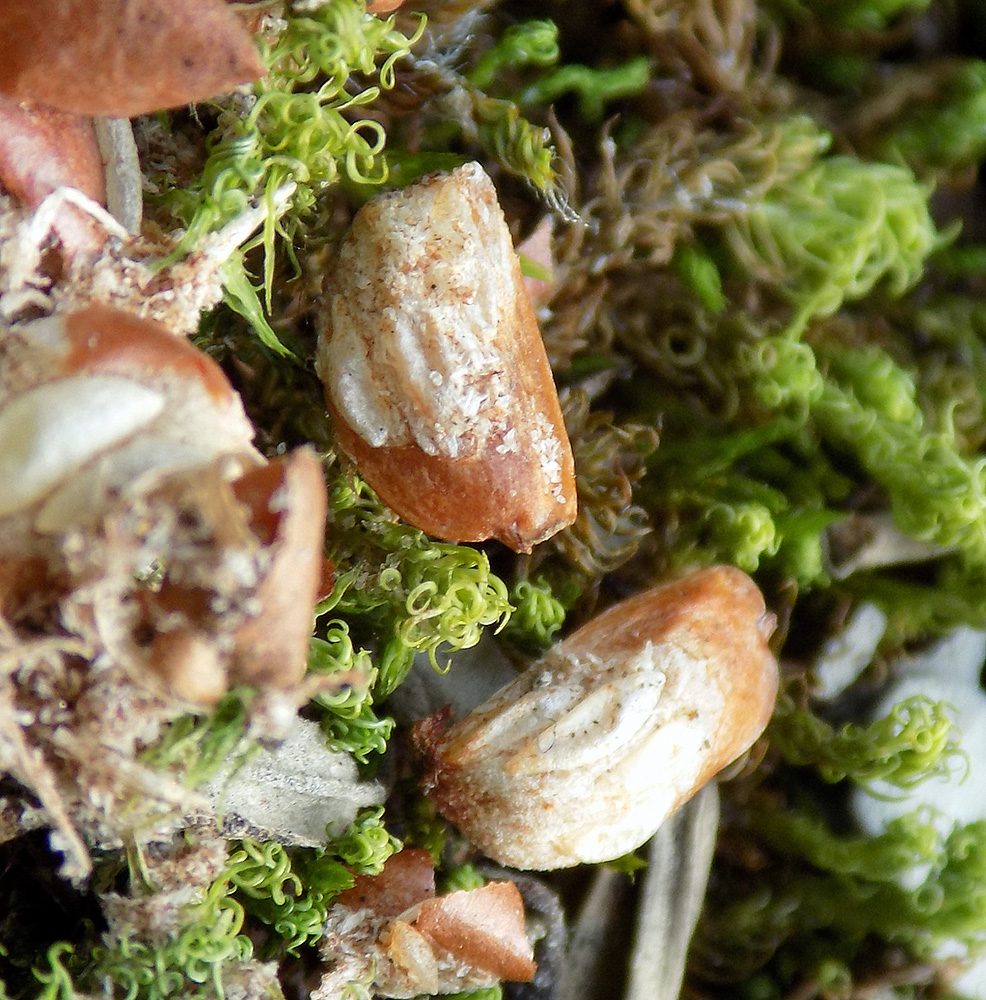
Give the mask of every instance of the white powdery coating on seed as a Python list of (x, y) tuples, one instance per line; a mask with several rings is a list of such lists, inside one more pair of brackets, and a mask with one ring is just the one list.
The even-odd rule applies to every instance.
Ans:
[(565, 504), (569, 499), (564, 490), (562, 474), (562, 445), (552, 424), (543, 412), (537, 412), (534, 416), (533, 426), (531, 432), (531, 446), (538, 456), (541, 472), (555, 501), (560, 504)]
[[(511, 432), (519, 403), (510, 377), (517, 364), (511, 354), (517, 339), (505, 325), (513, 320), (519, 287), (512, 241), (489, 178), (474, 162), (446, 175), (383, 197), (362, 212), (341, 249), (337, 273), (344, 284), (331, 299), (331, 334), (321, 366), (330, 397), (351, 428), (373, 447), (396, 447), (413, 443), (428, 455), (459, 459), (477, 455), (493, 439), (500, 454), (520, 451), (521, 444)], [(553, 432), (543, 435), (551, 442), (537, 447), (539, 454), (559, 447)], [(560, 483), (560, 462), (550, 481)]]

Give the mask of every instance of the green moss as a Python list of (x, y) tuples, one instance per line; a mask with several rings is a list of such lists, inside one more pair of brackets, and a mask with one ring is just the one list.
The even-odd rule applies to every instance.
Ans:
[(825, 583), (823, 529), (842, 518), (838, 507), (850, 490), (850, 481), (823, 456), (811, 438), (803, 434), (796, 420), (780, 420), (730, 433), (710, 433), (683, 438), (657, 452), (646, 485), (652, 500), (676, 525), (672, 561), (681, 564), (727, 562), (751, 572), (764, 568), (776, 570), (805, 587)]
[(915, 397), (915, 380), (880, 349), (820, 348), (829, 365), (825, 377), (810, 346), (784, 338), (766, 338), (745, 354), (756, 394), (769, 408), (797, 413), (799, 419), (811, 419), (818, 433), (828, 444), (852, 455), (866, 473), (886, 490), (897, 527), (913, 538), (957, 549), (970, 563), (981, 566), (986, 560), (986, 462), (962, 455), (950, 426), (938, 431), (928, 430)]
[(320, 609), (349, 617), (352, 627), (360, 627), (373, 634), (377, 641), (375, 697), (384, 697), (403, 679), (416, 652), (426, 653), (437, 670), (439, 646), (450, 652), (476, 645), (485, 627), (505, 624), (512, 610), (505, 584), (490, 569), (486, 554), (470, 547), (431, 541), (421, 531), (399, 523), (362, 481), (338, 479), (331, 493), (330, 548), (337, 575), (333, 592)]
[(197, 788), (228, 767), (241, 765), (256, 747), (255, 741), (247, 735), (248, 708), (253, 696), (253, 691), (242, 689), (231, 691), (225, 695), (211, 712), (184, 715), (170, 724), (156, 742), (146, 749), (142, 755), (143, 762), (152, 768), (176, 770), (188, 788)]
[[(296, 184), (290, 212), (296, 217), (311, 209), (318, 191), (344, 175), (355, 181), (386, 180), (377, 160), (384, 144), (384, 130), (372, 119), (351, 120), (345, 113), (371, 104), (382, 90), (394, 87), (394, 63), (408, 54), (424, 25), (409, 39), (394, 27), (394, 18), (382, 19), (366, 14), (364, 0), (331, 0), (309, 11), (290, 11), (272, 46), (263, 50), (268, 72), (256, 85), (246, 115), (237, 104), (220, 117), (219, 126), (211, 137), (208, 159), (197, 182), (169, 194), (174, 208), (187, 221), (186, 247), (191, 247), (200, 236), (242, 213), (256, 197), (270, 199), (284, 184)], [(264, 238), (270, 249), (274, 224), (271, 218)]]
[(484, 886), (487, 880), (478, 872), (474, 865), (466, 863), (455, 867), (445, 872), (442, 878), (441, 892), (444, 893), (463, 890), (471, 890)]
[[(328, 906), (333, 896), (353, 886), (353, 876), (340, 861), (322, 856), (323, 852), (298, 852), (303, 859), (294, 863), (286, 849), (275, 843), (260, 844), (250, 840), (245, 840), (233, 846), (224, 875), (248, 914), (274, 931), (284, 942), (284, 948), (288, 954), (296, 955), (302, 946), (316, 944), (321, 935)], [(304, 882), (299, 871), (305, 874)]]
[(396, 851), (401, 848), (401, 842), (387, 830), (383, 820), (384, 806), (366, 808), (344, 835), (332, 843), (331, 849), (351, 868), (359, 874), (376, 875), (380, 873), (386, 860)]
[[(63, 961), (63, 956), (71, 957), (73, 950), (72, 946), (65, 942), (58, 942), (49, 948), (47, 956), (47, 970), (37, 969), (34, 974), (41, 986), (36, 1000), (75, 1000), (79, 997), (72, 976)], [(7, 994), (2, 984), (0, 984), (0, 996), (7, 1000)]]
[[(365, 0), (332, 0), (307, 10), (289, 7), (284, 25), (271, 45), (262, 48), (267, 74), (255, 84), (249, 102), (236, 101), (220, 110), (217, 126), (207, 139), (208, 154), (199, 177), (190, 185), (162, 191), (161, 198), (184, 224), (187, 232), (171, 259), (191, 251), (205, 234), (216, 230), (257, 204), (265, 203), (268, 210), (259, 242), (264, 247), (262, 289), (267, 311), (272, 305), (275, 239), (282, 236), (288, 249), (321, 193), (341, 178), (360, 184), (382, 184), (388, 175), (383, 158), (386, 132), (377, 120), (357, 114), (395, 84), (395, 63), (407, 55), (424, 30), (423, 17), (414, 35), (405, 37), (394, 25), (394, 18), (382, 19), (367, 14)], [(249, 279), (242, 250), (229, 258), (223, 269), (226, 303), (249, 322), (263, 342), (274, 350), (287, 353), (266, 317), (259, 290)]]
[(559, 60), (558, 29), (554, 22), (546, 20), (536, 20), (513, 25), (507, 28), (494, 46), (484, 53), (467, 75), (470, 82), (480, 90), (487, 90), (504, 71), (517, 69), (529, 66), (552, 66)]
[(557, 177), (554, 163), (555, 155), (549, 129), (534, 124), (524, 117), (513, 100), (490, 97), (469, 87), (473, 123), (477, 140), (483, 151), (510, 173), (525, 180), (551, 204), (558, 202)]
[(768, 730), (771, 743), (789, 764), (814, 768), (825, 781), (833, 783), (849, 779), (864, 787), (878, 780), (900, 788), (910, 788), (929, 777), (950, 775), (963, 766), (963, 758), (947, 705), (921, 697), (914, 697), (895, 705), (887, 715), (867, 725), (848, 723), (836, 729), (806, 708), (797, 707), (789, 696), (782, 692)]
[(384, 751), (394, 723), (389, 717), (379, 718), (374, 711), (373, 688), (377, 675), (369, 653), (365, 649), (356, 650), (351, 640), (347, 623), (332, 619), (323, 626), (324, 637), (313, 637), (310, 641), (309, 672), (340, 675), (346, 680), (335, 692), (318, 694), (314, 702), (321, 708), (320, 721), (331, 749), (352, 754), (359, 762), (366, 764), (370, 756)]
[(754, 202), (728, 222), (722, 234), (738, 266), (752, 279), (763, 284), (797, 307), (790, 329), (800, 332), (811, 317), (832, 315), (844, 302), (861, 299), (881, 285), (890, 296), (900, 296), (918, 281), (928, 256), (942, 245), (943, 237), (937, 231), (928, 207), (929, 190), (905, 167), (835, 155), (822, 158), (810, 168), (771, 188), (762, 201)]
[[(923, 91), (904, 108), (897, 119), (885, 125), (868, 140), (874, 157), (891, 161), (904, 161), (921, 176), (946, 175), (976, 167), (986, 153), (986, 63), (978, 60), (958, 60), (939, 67), (926, 69), (923, 74)], [(933, 93), (927, 94), (929, 81), (934, 83)]]
[(824, 24), (848, 31), (879, 31), (887, 28), (895, 19), (910, 14), (920, 13), (928, 8), (931, 0), (813, 0), (809, 3), (802, 0), (770, 0), (768, 6), (797, 23), (815, 19)]
[(510, 600), (514, 610), (503, 632), (504, 638), (524, 649), (532, 651), (542, 651), (551, 645), (557, 632), (562, 628), (566, 615), (565, 605), (553, 593), (550, 583), (541, 576), (534, 580), (520, 579), (511, 587)]
[(597, 68), (574, 64), (568, 64), (544, 75), (518, 97), (522, 105), (550, 104), (567, 94), (577, 95), (580, 116), (591, 122), (600, 121), (604, 116), (607, 105), (622, 98), (638, 95), (648, 84), (652, 76), (653, 60), (642, 56), (612, 68)]
[(242, 906), (231, 897), (232, 888), (226, 880), (219, 880), (213, 884), (200, 900), (187, 904), (179, 913), (181, 929), (153, 939), (145, 936), (135, 926), (104, 935), (102, 944), (93, 951), (91, 968), (76, 980), (83, 987), (90, 982), (97, 989), (105, 983), (112, 996), (128, 1000), (167, 1000), (179, 997), (190, 1000), (209, 1000), (225, 996), (224, 978), (235, 974), (237, 964), (252, 958), (253, 947), (248, 937), (242, 933), (244, 914)]

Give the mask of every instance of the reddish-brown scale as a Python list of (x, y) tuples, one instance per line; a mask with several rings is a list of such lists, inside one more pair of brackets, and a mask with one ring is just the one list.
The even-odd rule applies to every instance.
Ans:
[(105, 175), (91, 118), (43, 106), (29, 100), (19, 100), (0, 94), (0, 186), (28, 207), (35, 208), (43, 198), (59, 187), (68, 186), (78, 190), (100, 204), (105, 203)]
[(775, 622), (754, 582), (737, 568), (718, 566), (695, 572), (614, 605), (570, 636), (472, 712), (447, 727), (441, 714), (415, 724), (411, 740), (423, 759), (423, 787), (431, 802), (480, 849), (500, 863), (514, 867), (548, 869), (611, 859), (638, 847), (688, 798), (753, 744), (770, 718), (778, 683), (777, 664), (767, 644)]
[(377, 876), (356, 875), (353, 887), (345, 891), (335, 898), (334, 902), (352, 909), (368, 909), (380, 916), (396, 917), (412, 907), (435, 896), (434, 867), (429, 852), (420, 848), (406, 848), (387, 859), (381, 872)]
[(536, 971), (531, 946), (525, 932), (524, 910), (519, 891), (513, 882), (492, 882), (477, 889), (453, 892), (422, 904), (413, 925), (417, 930), (467, 965), (493, 973), (500, 979), (512, 981), (531, 981)]
[(578, 509), (573, 457), (546, 353), (494, 185), (474, 162), (448, 174), (431, 175), (402, 190), (385, 194), (363, 205), (341, 247), (322, 319), (317, 362), (338, 444), (353, 459), (364, 478), (404, 520), (438, 538), (460, 542), (495, 538), (523, 553), (574, 521)]
[(745, 709), (726, 714), (718, 731), (715, 748), (701, 772), (700, 781), (704, 783), (750, 745), (750, 731), (761, 732), (770, 720), (778, 684), (777, 669), (764, 669), (764, 659), (749, 638), (757, 632), (764, 645), (776, 627), (776, 616), (766, 611), (762, 595), (746, 574), (734, 567), (721, 565), (701, 570), (621, 602), (593, 619), (563, 643), (568, 656), (580, 657), (604, 651), (608, 660), (633, 655), (647, 640), (674, 643), (696, 660), (709, 664), (711, 678), (733, 705)]
[(36, 100), (61, 110), (94, 116), (129, 117), (208, 99), (262, 76), (264, 67), (252, 38), (235, 13), (221, 0), (5, 0), (0, 6), (0, 91), (17, 98)]
[(284, 472), (283, 464), (279, 461), (252, 469), (237, 479), (233, 484), (234, 493), (239, 501), (244, 504), (248, 511), (250, 528), (261, 545), (268, 545), (273, 542), (284, 512), (271, 506), (272, 499), (276, 490), (283, 486)]

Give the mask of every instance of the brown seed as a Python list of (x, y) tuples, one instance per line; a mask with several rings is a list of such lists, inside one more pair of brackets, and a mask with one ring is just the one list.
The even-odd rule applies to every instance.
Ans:
[[(20, 100), (0, 94), (0, 191), (5, 191), (29, 209), (35, 210), (44, 198), (60, 188), (73, 188), (99, 204), (105, 205), (106, 189), (104, 168), (92, 119), (88, 117), (58, 110), (27, 100)], [(93, 258), (100, 252), (104, 239), (94, 226), (90, 217), (74, 205), (65, 204), (52, 225), (69, 257), (85, 254)]]
[(572, 522), (577, 509), (572, 455), (548, 362), (495, 189), (480, 166), (472, 162), (448, 174), (433, 175), (408, 188), (380, 196), (362, 207), (343, 243), (336, 266), (319, 346), (318, 364), (338, 442), (373, 488), (403, 519), (437, 537), (455, 541), (498, 539), (523, 552)]
[(396, 917), (426, 899), (435, 898), (435, 878), (434, 865), (428, 852), (420, 848), (406, 847), (386, 860), (381, 872), (374, 876), (356, 874), (353, 887), (335, 896), (334, 903), (354, 910), (368, 909), (381, 916)]
[(105, 203), (105, 178), (92, 120), (87, 117), (57, 110), (28, 100), (18, 100), (0, 94), (0, 186), (28, 207), (35, 208), (44, 197), (60, 186), (74, 187), (98, 203)]
[(33, 99), (64, 111), (110, 117), (128, 117), (208, 99), (263, 75), (264, 66), (247, 30), (222, 0), (5, 0), (0, 6), (0, 92), (21, 99)]
[(221, 369), (212, 359), (183, 338), (174, 335), (158, 324), (100, 304), (95, 304), (64, 316), (64, 341), (68, 349), (60, 359), (58, 373), (118, 374), (140, 379), (149, 378), (165, 372), (191, 380), (205, 389), (215, 405), (229, 406), (234, 398), (233, 390)]
[(769, 719), (777, 689), (777, 665), (765, 642), (775, 625), (755, 584), (737, 568), (713, 567), (658, 587), (613, 606), (556, 647), (480, 707), (442, 732), (441, 718), (424, 719), (415, 726), (413, 741), (427, 760), (424, 787), (441, 812), (490, 857), (513, 867), (547, 869), (612, 859), (638, 847), (688, 798), (757, 739)]

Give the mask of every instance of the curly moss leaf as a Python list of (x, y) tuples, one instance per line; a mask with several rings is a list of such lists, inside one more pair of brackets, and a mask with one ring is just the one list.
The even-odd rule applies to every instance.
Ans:
[[(190, 251), (202, 237), (240, 215), (262, 198), (270, 207), (263, 230), (265, 292), (268, 309), (272, 299), (274, 241), (278, 234), (290, 241), (303, 216), (313, 208), (318, 194), (341, 177), (358, 184), (379, 184), (386, 180), (386, 167), (381, 157), (387, 137), (381, 124), (370, 117), (358, 118), (354, 110), (370, 105), (382, 91), (394, 87), (396, 61), (406, 56), (424, 31), (424, 18), (410, 38), (395, 29), (393, 16), (385, 20), (366, 14), (365, 0), (330, 0), (314, 9), (288, 9), (284, 27), (263, 54), (269, 72), (255, 84), (252, 100), (245, 112), (238, 102), (221, 113), (200, 178), (189, 186), (164, 192), (163, 199), (186, 225), (186, 233), (173, 257)], [(233, 264), (226, 268), (230, 286), (225, 293), (230, 304), (251, 323), (263, 341), (277, 351), (285, 352), (270, 326), (242, 269)], [(279, 221), (274, 210), (275, 192), (293, 189), (285, 214)]]
[(956, 828), (932, 854), (935, 865), (930, 878), (911, 891), (891, 882), (874, 882), (865, 876), (808, 877), (790, 887), (799, 899), (804, 929), (830, 927), (859, 943), (865, 934), (876, 933), (890, 943), (905, 944), (918, 955), (928, 957), (942, 944), (958, 942), (975, 949), (986, 943), (986, 893), (981, 889), (986, 875), (986, 823), (979, 822)]
[(328, 907), (336, 896), (354, 884), (354, 872), (373, 875), (379, 874), (387, 858), (402, 845), (386, 831), (382, 821), (382, 806), (364, 811), (345, 834), (324, 848), (287, 850), (283, 845), (243, 840), (234, 847), (216, 885), (227, 885), (238, 903), (253, 917), (272, 929), (284, 942), (284, 949), (295, 956), (301, 947), (316, 944), (321, 936)]
[[(82, 1000), (75, 987), (72, 976), (63, 962), (63, 956), (71, 956), (74, 948), (66, 942), (57, 942), (48, 949), (47, 956), (48, 969), (43, 971), (39, 969), (34, 970), (34, 976), (42, 986), (37, 995), (37, 1000)], [(0, 996), (6, 1000), (7, 994), (4, 985), (0, 981)]]
[(855, 573), (842, 583), (850, 593), (875, 603), (887, 614), (888, 622), (885, 634), (888, 640), (897, 644), (924, 640), (930, 635), (943, 635), (962, 625), (982, 628), (982, 596), (986, 589), (986, 570), (982, 567), (970, 567), (964, 562), (946, 559), (928, 573), (925, 581), (919, 582), (894, 578), (872, 573)]
[(720, 273), (713, 258), (694, 244), (682, 243), (676, 247), (671, 263), (672, 268), (686, 286), (695, 293), (704, 308), (714, 315), (718, 315), (724, 312), (727, 306), (727, 301), (723, 292)]
[[(913, 314), (912, 321), (916, 333), (929, 347), (922, 355), (917, 369), (919, 401), (932, 427), (942, 431), (952, 428), (958, 448), (966, 454), (981, 450), (986, 441), (986, 306), (978, 300), (965, 296), (950, 295), (937, 297)], [(986, 263), (976, 272), (986, 274)], [(941, 261), (935, 257), (936, 270)]]
[(770, 511), (759, 503), (741, 502), (731, 505), (720, 502), (713, 502), (703, 512), (701, 530), (712, 535), (717, 551), (729, 551), (736, 566), (749, 572), (756, 571), (762, 558), (776, 555), (780, 548), (781, 540)]
[(884, 833), (877, 836), (845, 836), (834, 833), (829, 823), (800, 811), (789, 810), (783, 812), (761, 811), (753, 818), (753, 829), (780, 855), (800, 857), (816, 868), (836, 874), (863, 877), (874, 882), (887, 882), (897, 884), (919, 866), (937, 870), (945, 865), (945, 847), (932, 816), (923, 809), (890, 821)]
[(861, 405), (875, 412), (879, 418), (917, 430), (921, 429), (923, 421), (920, 409), (915, 398), (916, 386), (913, 375), (899, 366), (887, 353), (874, 345), (857, 348), (834, 348), (821, 346), (820, 354), (829, 375), (840, 381), (850, 390)]
[(782, 692), (767, 731), (771, 742), (788, 764), (814, 767), (826, 782), (836, 783), (849, 778), (869, 791), (873, 782), (879, 780), (905, 790), (930, 777), (950, 775), (963, 758), (947, 705), (919, 696), (907, 699), (895, 705), (887, 715), (867, 725), (848, 723), (837, 729), (807, 709), (797, 707), (790, 695)]
[(537, 191), (553, 203), (560, 199), (554, 165), (554, 151), (550, 143), (550, 131), (546, 128), (535, 125), (524, 118), (516, 104), (510, 100), (489, 97), (472, 88), (470, 94), (477, 138), (484, 151), (510, 173), (525, 180)]
[(351, 640), (348, 625), (341, 620), (331, 620), (324, 625), (324, 638), (314, 636), (310, 641), (309, 672), (351, 675), (337, 692), (318, 694), (314, 701), (322, 710), (320, 721), (330, 749), (349, 753), (365, 765), (371, 754), (383, 753), (394, 722), (390, 717), (378, 718), (373, 709), (374, 700), (372, 692), (377, 673), (366, 650), (356, 650)]
[(475, 66), (467, 75), (468, 80), (477, 88), (484, 91), (488, 90), (498, 76), (505, 70), (533, 66), (551, 66), (559, 59), (558, 29), (554, 22), (547, 20), (534, 20), (509, 26), (493, 48), (484, 53)]
[(762, 200), (752, 203), (728, 222), (722, 230), (726, 245), (745, 275), (768, 286), (799, 310), (791, 328), (799, 331), (811, 316), (831, 316), (844, 302), (864, 298), (879, 284), (892, 296), (898, 296), (912, 286), (922, 274), (925, 260), (946, 239), (937, 230), (928, 208), (929, 188), (916, 180), (912, 172), (903, 166), (865, 162), (846, 156), (828, 156), (806, 171), (771, 188)]
[(83, 982), (89, 979), (98, 984), (112, 983), (118, 995), (131, 1000), (164, 1000), (178, 996), (192, 1000), (212, 1000), (225, 994), (224, 977), (233, 973), (236, 964), (252, 957), (253, 947), (249, 939), (241, 933), (244, 916), (243, 907), (230, 896), (232, 888), (223, 878), (214, 882), (202, 899), (187, 906), (181, 914), (181, 930), (169, 933), (165, 941), (144, 937), (138, 927), (132, 927), (104, 935), (103, 944), (92, 953), (95, 961)]
[(519, 579), (511, 589), (510, 600), (514, 610), (509, 621), (503, 631), (504, 638), (522, 648), (539, 652), (549, 647), (566, 619), (566, 607), (553, 593), (550, 583), (541, 576), (533, 580)]
[[(237, 114), (222, 122), (198, 184), (174, 194), (181, 212), (189, 221), (188, 243), (241, 213), (252, 198), (292, 180), (297, 184), (293, 212), (309, 209), (318, 189), (335, 181), (342, 171), (353, 180), (367, 182), (373, 175), (376, 159), (383, 146), (383, 131), (377, 122), (366, 120), (348, 121), (342, 112), (371, 103), (382, 89), (394, 86), (394, 62), (408, 54), (424, 27), (409, 39), (394, 28), (394, 18), (383, 20), (367, 15), (362, 0), (331, 0), (313, 11), (289, 13), (285, 27), (264, 55), (270, 72), (255, 86), (255, 99), (247, 115)], [(356, 73), (375, 79), (377, 83), (350, 93)], [(307, 89), (321, 74), (325, 77), (316, 90)]]
[(573, 64), (567, 64), (543, 76), (519, 96), (519, 103), (523, 106), (549, 104), (566, 94), (573, 93), (577, 96), (580, 114), (588, 122), (599, 122), (604, 116), (607, 103), (639, 94), (650, 81), (653, 69), (653, 61), (644, 55), (615, 67), (605, 69)]
[(441, 893), (464, 890), (468, 891), (484, 886), (487, 880), (472, 864), (464, 863), (450, 869), (443, 874), (441, 885)]
[(911, 537), (958, 550), (973, 565), (986, 563), (986, 459), (968, 459), (959, 452), (951, 427), (939, 432), (926, 430), (916, 399), (913, 379), (878, 349), (823, 349), (831, 364), (828, 378), (819, 370), (813, 350), (806, 344), (777, 337), (764, 339), (744, 356), (757, 395), (768, 407), (790, 409), (806, 419), (809, 412), (823, 438), (853, 455), (863, 469), (887, 491), (896, 526)]
[(640, 134), (624, 151), (605, 138), (600, 149), (604, 164), (581, 214), (594, 230), (577, 263), (598, 274), (601, 269), (625, 267), (629, 248), (635, 257), (659, 264), (670, 262), (675, 246), (692, 238), (692, 228), (702, 225), (718, 227), (756, 207), (772, 188), (792, 183), (815, 164), (831, 142), (831, 136), (806, 114), (744, 122), (731, 131), (703, 128), (693, 115), (683, 112), (671, 116)]
[(381, 872), (387, 859), (402, 848), (401, 841), (388, 832), (383, 822), (384, 806), (366, 808), (346, 833), (330, 845), (331, 851), (339, 857), (351, 868), (360, 874), (377, 875)]
[(895, 523), (901, 531), (917, 539), (960, 549), (970, 561), (980, 565), (986, 558), (986, 459), (970, 460), (958, 454), (952, 435), (921, 432), (904, 426), (881, 423), (851, 395), (828, 385), (815, 414), (824, 432), (841, 446), (853, 447), (861, 464), (889, 493)]
[(248, 707), (253, 692), (233, 690), (226, 694), (210, 713), (183, 715), (169, 725), (158, 740), (144, 751), (141, 757), (143, 763), (153, 768), (177, 770), (189, 788), (197, 788), (214, 777), (225, 767), (241, 765), (258, 744), (251, 738), (247, 737)]
[[(872, 968), (875, 942), (901, 947), (924, 961), (946, 946), (953, 953), (957, 945), (978, 952), (986, 942), (986, 901), (981, 880), (986, 872), (986, 823), (973, 823), (942, 837), (928, 817), (908, 816), (874, 839), (835, 835), (827, 823), (794, 809), (792, 817), (769, 815), (764, 820), (766, 844), (780, 852), (783, 859), (759, 876), (752, 892), (749, 883), (732, 885), (729, 897), (718, 897), (720, 887), (714, 886), (693, 946), (692, 955), (699, 967), (710, 962), (720, 982), (740, 981), (757, 996), (782, 997), (803, 979), (805, 971), (834, 961), (856, 979), (863, 968)], [(916, 888), (904, 888), (890, 873), (909, 864), (930, 874)]]
[(929, 81), (935, 82), (935, 92), (924, 100), (918, 99), (908, 102), (899, 119), (884, 127), (879, 135), (868, 137), (867, 143), (874, 157), (892, 162), (902, 161), (922, 177), (953, 173), (979, 164), (986, 152), (986, 63), (979, 60), (963, 60), (943, 66), (937, 74), (932, 67), (923, 71), (925, 90)]
[(243, 840), (231, 853), (222, 877), (228, 880), (247, 913), (273, 929), (284, 940), (287, 953), (296, 955), (300, 946), (316, 944), (321, 935), (328, 906), (332, 898), (353, 885), (353, 876), (342, 863), (326, 856), (324, 851), (297, 851), (303, 860), (294, 864), (286, 849), (275, 843), (260, 844), (250, 840)]
[(704, 433), (680, 439), (657, 451), (646, 484), (646, 498), (668, 512), (662, 516), (676, 525), (671, 557), (673, 564), (728, 562), (751, 572), (766, 565), (807, 587), (825, 582), (823, 530), (841, 518), (836, 506), (845, 497), (850, 484), (818, 450), (816, 444), (802, 434), (797, 421), (782, 418), (761, 426), (725, 433)]
[[(730, 563), (751, 573), (767, 566), (805, 587), (827, 582), (822, 538), (824, 530), (841, 516), (823, 506), (806, 509), (794, 508), (782, 494), (741, 475), (734, 474), (693, 489), (679, 488), (669, 491), (666, 498), (679, 518), (672, 561), (676, 565)], [(746, 496), (752, 489), (770, 498), (767, 503)]]
[(382, 698), (402, 680), (416, 652), (426, 652), (438, 670), (437, 649), (444, 644), (450, 652), (476, 645), (485, 627), (505, 624), (511, 612), (506, 585), (490, 569), (487, 555), (471, 547), (431, 541), (420, 531), (397, 522), (362, 481), (338, 481), (330, 492), (332, 559), (337, 571), (333, 593), (319, 608), (320, 614), (330, 610), (368, 622), (382, 647), (377, 658), (378, 676), (375, 695)]

